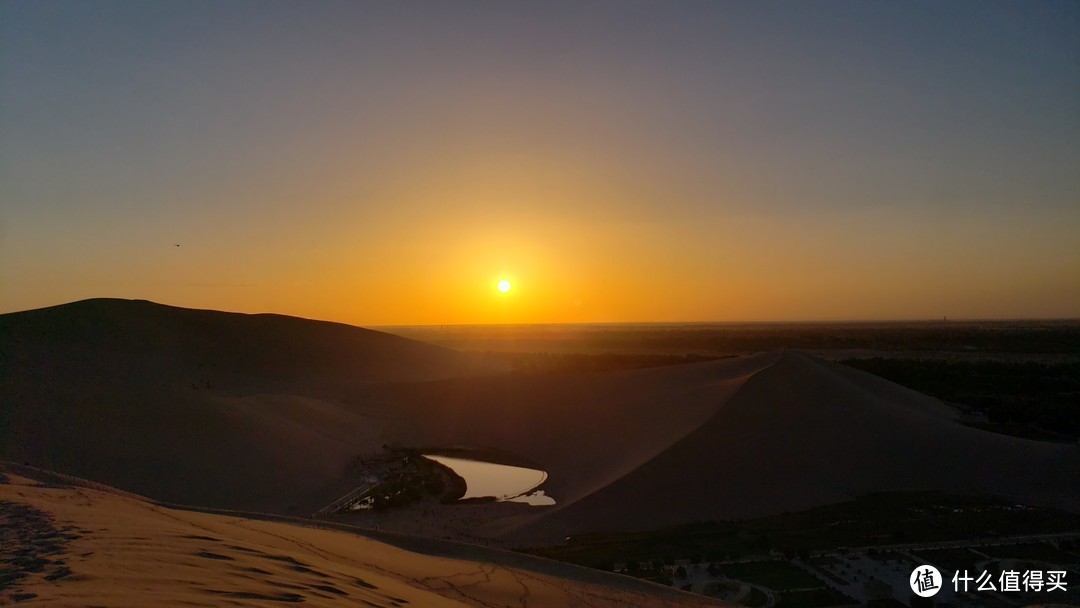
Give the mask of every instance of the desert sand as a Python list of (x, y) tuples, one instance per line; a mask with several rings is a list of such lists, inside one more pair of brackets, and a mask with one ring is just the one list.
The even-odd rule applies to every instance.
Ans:
[(8, 414), (0, 457), (99, 481), (160, 500), (192, 505), (307, 516), (351, 489), (357, 481), (345, 475), (346, 465), (356, 456), (378, 451), (383, 444), (499, 448), (558, 471), (544, 487), (564, 501), (574, 500), (636, 468), (708, 419), (741, 382), (772, 360), (773, 354), (711, 363), (600, 374), (527, 376), (498, 373), (459, 353), (353, 327), (283, 317), (196, 311), (121, 300), (95, 300), (0, 317), (0, 332), (11, 338), (0, 344), (5, 365), (0, 368), (0, 406)]
[(81, 484), (44, 483), (9, 473), (0, 485), (0, 518), (4, 523), (0, 541), (0, 604), (26, 602), (44, 606), (263, 606), (297, 603), (314, 606), (404, 607), (497, 606), (716, 606), (717, 602), (634, 579), (491, 550), (412, 539), (412, 551), (350, 532), (165, 508), (132, 495)]
[(344, 519), (366, 526), (508, 546), (560, 542), (565, 536), (590, 531), (646, 529), (692, 521), (752, 517), (840, 502), (871, 491), (934, 490), (988, 495), (1022, 503), (1080, 511), (1075, 479), (1080, 478), (1080, 446), (1015, 438), (963, 425), (949, 405), (871, 375), (795, 351), (782, 351), (667, 367), (595, 373), (513, 374), (485, 367), (463, 354), (349, 326), (264, 315), (241, 315), (170, 308), (144, 302), (97, 300), (0, 317), (0, 330), (12, 338), (0, 344), (0, 413), (0, 457), (99, 481), (161, 501), (197, 506), (307, 516), (359, 485), (358, 472), (347, 470), (354, 457), (378, 452), (386, 442), (421, 448), (463, 447), (504, 452), (550, 475), (541, 488), (558, 502), (553, 508), (498, 505), (429, 505), (388, 515), (358, 514)]
[(248, 315), (176, 308), (140, 301), (101, 299), (0, 316), (0, 385), (0, 412), (7, 414), (0, 428), (0, 457), (90, 479), (176, 503), (263, 511), (307, 513), (334, 499), (345, 463), (362, 451), (382, 444), (379, 420), (387, 415), (385, 408), (358, 397), (369, 383), (415, 381), (486, 372), (488, 366), (466, 355), (386, 334), (345, 325), (273, 315)]
[[(527, 527), (537, 535), (569, 534), (587, 530), (641, 529), (701, 520), (725, 520), (796, 511), (839, 502), (875, 491), (932, 490), (988, 496), (1076, 511), (1080, 503), (1074, 480), (1080, 478), (1080, 446), (1023, 439), (972, 428), (956, 421), (957, 411), (937, 400), (856, 370), (787, 350), (777, 360), (745, 382), (708, 421), (629, 474), (576, 502), (541, 515)], [(642, 500), (644, 496), (664, 497), (660, 500)]]

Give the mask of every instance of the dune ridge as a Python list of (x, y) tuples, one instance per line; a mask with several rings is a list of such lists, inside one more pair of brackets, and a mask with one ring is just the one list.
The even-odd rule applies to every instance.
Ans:
[(645, 529), (694, 521), (732, 519), (794, 511), (845, 501), (872, 491), (934, 490), (991, 496), (1074, 511), (1080, 508), (1073, 481), (1080, 477), (1080, 446), (1035, 441), (997, 434), (959, 424), (955, 410), (939, 401), (868, 374), (795, 351), (784, 351), (772, 364), (746, 380), (709, 421), (639, 468), (563, 509), (542, 515), (515, 533), (529, 539), (588, 531)]
[(380, 416), (373, 408), (343, 406), (373, 384), (426, 380), (492, 372), (491, 366), (461, 353), (353, 326), (274, 315), (250, 315), (178, 308), (142, 301), (99, 299), (0, 316), (0, 457), (96, 480), (159, 499), (182, 503), (263, 511), (304, 513), (331, 499), (346, 463), (358, 452), (380, 444), (379, 429), (369, 421)]
[(668, 367), (582, 375), (548, 376), (508, 376), (474, 379), (459, 379), (397, 387), (391, 398), (400, 414), (387, 432), (411, 445), (467, 445), (495, 447), (515, 452), (544, 467), (550, 475), (543, 487), (559, 497), (559, 505), (566, 505), (621, 477), (667, 449), (709, 419), (752, 376), (769, 366), (778, 353), (764, 354)]

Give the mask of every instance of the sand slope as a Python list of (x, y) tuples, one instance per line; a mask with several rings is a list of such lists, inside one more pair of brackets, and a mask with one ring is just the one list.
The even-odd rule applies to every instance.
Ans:
[(553, 538), (574, 532), (621, 529), (644, 529), (692, 521), (740, 518), (798, 510), (844, 501), (872, 491), (907, 490), (936, 490), (996, 496), (1014, 501), (1079, 510), (1080, 498), (1075, 481), (1080, 478), (1080, 446), (1020, 439), (968, 427), (955, 421), (955, 411), (936, 400), (865, 373), (788, 350), (771, 365), (745, 382), (707, 422), (638, 469), (584, 498), (543, 515), (521, 532)]
[(607, 373), (469, 378), (385, 388), (384, 399), (394, 404), (396, 417), (389, 423), (387, 433), (409, 445), (456, 445), (492, 447), (518, 454), (549, 473), (549, 481), (543, 487), (565, 504), (584, 496), (638, 468), (708, 421), (749, 378), (772, 363), (778, 354), (774, 353), (684, 365)]
[(245, 314), (178, 308), (140, 300), (94, 299), (41, 309), (0, 315), (0, 335), (4, 336), (5, 369), (25, 375), (61, 370), (72, 375), (67, 381), (123, 382), (152, 387), (177, 383), (204, 390), (209, 389), (241, 394), (249, 392), (274, 393), (282, 389), (312, 396), (338, 396), (367, 383), (413, 381), (449, 377), (479, 371), (479, 363), (461, 353), (384, 333), (343, 324), (269, 314)]
[[(163, 508), (132, 496), (84, 487), (38, 483), (11, 474), (0, 486), (0, 515), (5, 527), (0, 539), (0, 603), (31, 600), (41, 606), (268, 606), (289, 604), (380, 607), (527, 606), (715, 606), (719, 603), (637, 580), (519, 556), (509, 556), (514, 565), (503, 565), (501, 552), (426, 541), (413, 541), (420, 548), (426, 542), (437, 555), (419, 553), (346, 532)], [(454, 551), (472, 552), (472, 558), (454, 558)], [(15, 559), (15, 554), (30, 555), (30, 559)]]
[(363, 407), (343, 408), (341, 402), (374, 383), (428, 380), (490, 371), (486, 365), (460, 353), (352, 326), (271, 315), (246, 315), (176, 308), (140, 301), (102, 299), (0, 316), (0, 457), (104, 482), (159, 499), (188, 504), (261, 510), (309, 512), (338, 492), (326, 485), (340, 477), (346, 463), (359, 451), (380, 444), (379, 431)]

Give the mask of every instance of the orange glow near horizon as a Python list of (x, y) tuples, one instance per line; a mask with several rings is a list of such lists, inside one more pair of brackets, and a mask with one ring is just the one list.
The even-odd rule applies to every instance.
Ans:
[[(285, 244), (259, 238), (239, 248), (230, 235), (216, 236), (209, 225), (199, 239), (186, 239), (180, 245), (127, 241), (121, 246), (102, 241), (94, 254), (97, 263), (75, 280), (46, 285), (47, 278), (73, 267), (76, 251), (64, 262), (43, 253), (38, 262), (53, 269), (28, 281), (39, 288), (22, 299), (11, 283), (6, 289), (7, 312), (92, 297), (118, 297), (147, 299), (171, 305), (242, 312), (270, 312), (363, 325), (408, 325), (628, 322), (908, 319), (1067, 316), (1069, 301), (1078, 301), (1076, 284), (1052, 282), (1053, 276), (1080, 276), (1080, 266), (1059, 248), (1068, 241), (1066, 224), (1061, 235), (1034, 232), (1006, 258), (994, 249), (1014, 227), (991, 224), (979, 228), (993, 237), (980, 242), (962, 241), (972, 251), (962, 258), (951, 253), (959, 246), (947, 227), (923, 230), (920, 248), (902, 247), (909, 229), (886, 235), (859, 230), (859, 217), (844, 225), (822, 218), (804, 217), (797, 228), (782, 220), (732, 215), (725, 221), (658, 222), (614, 221), (601, 224), (522, 214), (501, 222), (477, 223), (469, 216), (435, 225), (397, 227), (391, 220), (378, 225), (345, 218), (339, 223), (361, 227), (359, 231), (324, 234), (320, 247), (305, 246), (306, 236), (277, 232)], [(148, 254), (129, 259), (124, 252), (134, 246)], [(499, 292), (499, 280), (511, 281), (509, 293)], [(126, 270), (123, 282), (113, 277), (116, 267)], [(981, 264), (981, 256), (996, 260), (992, 268)], [(528, 232), (510, 230), (511, 225), (530, 226)], [(885, 218), (866, 218), (867, 223), (882, 223)]]
[[(177, 306), (244, 312), (270, 312), (363, 325), (847, 320), (1080, 317), (1080, 180), (1075, 78), (1076, 34), (1049, 9), (1040, 27), (979, 5), (956, 10), (955, 29), (925, 18), (895, 19), (901, 5), (859, 5), (867, 20), (808, 6), (779, 21), (767, 5), (572, 4), (574, 8), (508, 5), (490, 11), (435, 4), (422, 11), (395, 3), (348, 3), (302, 9), (285, 2), (249, 10), (212, 4), (107, 4), (76, 18), (47, 3), (0, 4), (9, 67), (0, 78), (0, 314), (97, 297), (139, 298)], [(133, 82), (134, 94), (117, 96), (118, 82)], [(939, 48), (962, 60), (940, 61)]]

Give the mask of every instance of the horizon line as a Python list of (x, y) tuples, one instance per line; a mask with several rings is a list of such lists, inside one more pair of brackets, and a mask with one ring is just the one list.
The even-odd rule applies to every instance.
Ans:
[(1080, 323), (1080, 317), (957, 317), (955, 318), (882, 318), (848, 319), (769, 320), (708, 321), (594, 321), (497, 323), (443, 323), (362, 325), (371, 328), (457, 328), (480, 327), (524, 327), (547, 326), (616, 326), (639, 325), (699, 326), (712, 325), (772, 325), (825, 324), (855, 324), (956, 323), (1061, 322)]
[(142, 298), (129, 298), (100, 296), (26, 309), (0, 312), (0, 316), (10, 314), (16, 314), (96, 300), (113, 300), (133, 302), (144, 302), (167, 307), (238, 314), (287, 316), (302, 319), (352, 325), (357, 327), (385, 329), (394, 328), (469, 328), (492, 327), (588, 326), (641, 326), (645, 325), (688, 326), (731, 325), (814, 325), (831, 324), (854, 325), (863, 324), (946, 323), (998, 323), (1017, 322), (1036, 323), (1041, 322), (1080, 323), (1080, 316), (1070, 317), (939, 317), (879, 318), (852, 319), (848, 318), (785, 320), (771, 319), (749, 320), (628, 321), (583, 321), (561, 322), (543, 321), (508, 323), (398, 323), (362, 324), (330, 319), (321, 319), (271, 311), (245, 312), (208, 308), (198, 308), (164, 303)]

